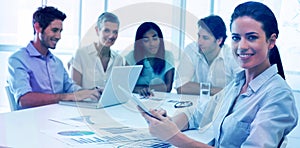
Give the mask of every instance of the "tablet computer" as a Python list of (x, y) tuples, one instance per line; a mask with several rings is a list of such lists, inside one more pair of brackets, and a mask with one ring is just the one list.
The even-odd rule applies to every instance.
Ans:
[(132, 95), (133, 94), (129, 92), (121, 86), (120, 85), (118, 86), (121, 91), (123, 91), (123, 94), (127, 95), (126, 96), (126, 98), (131, 99), (136, 105), (140, 107), (143, 111), (144, 112), (148, 115), (159, 120), (161, 120), (154, 116), (153, 116), (151, 112), (149, 110), (136, 96)]

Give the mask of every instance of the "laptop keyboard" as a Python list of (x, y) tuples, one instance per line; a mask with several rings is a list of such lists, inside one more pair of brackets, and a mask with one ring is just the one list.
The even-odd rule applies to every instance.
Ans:
[(81, 101), (78, 102), (84, 102), (93, 103), (97, 103), (99, 101), (94, 99), (89, 98), (85, 98), (87, 99), (84, 99)]

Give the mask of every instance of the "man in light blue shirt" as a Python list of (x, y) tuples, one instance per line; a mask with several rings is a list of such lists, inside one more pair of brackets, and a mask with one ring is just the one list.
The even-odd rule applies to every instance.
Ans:
[(20, 108), (27, 108), (56, 103), (61, 100), (82, 100), (86, 98), (98, 99), (100, 94), (97, 89), (93, 90), (79, 90), (82, 88), (72, 82), (64, 68), (62, 61), (52, 54), (48, 48), (55, 49), (57, 42), (60, 40), (63, 27), (63, 22), (66, 17), (64, 13), (53, 7), (40, 7), (33, 15), (34, 39), (25, 47), (20, 49), (10, 56), (9, 61), (9, 66), (8, 70), (9, 72), (8, 83), (16, 101)]

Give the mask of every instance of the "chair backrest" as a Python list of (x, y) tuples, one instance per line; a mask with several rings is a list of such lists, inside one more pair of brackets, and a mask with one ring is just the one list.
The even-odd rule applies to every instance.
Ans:
[(18, 106), (14, 98), (14, 95), (11, 93), (10, 88), (9, 86), (5, 86), (5, 88), (7, 95), (10, 105), (10, 107), (11, 111), (15, 111), (18, 110)]
[(286, 135), (285, 137), (283, 137), (279, 146), (277, 147), (282, 148), (286, 148), (287, 146), (288, 140)]

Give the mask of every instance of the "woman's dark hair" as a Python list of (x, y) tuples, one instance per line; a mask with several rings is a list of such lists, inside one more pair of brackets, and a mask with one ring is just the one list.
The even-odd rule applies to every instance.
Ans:
[(220, 45), (218, 45), (222, 48), (227, 37), (226, 32), (226, 28), (225, 24), (223, 20), (220, 16), (215, 15), (211, 15), (209, 16), (208, 16), (199, 20), (198, 23), (198, 28), (202, 27), (203, 28), (210, 33), (217, 39), (223, 38), (223, 39)]
[[(40, 26), (43, 30), (41, 31), (43, 32), (53, 20), (58, 19), (62, 21), (66, 18), (66, 14), (65, 14), (57, 9), (51, 6), (48, 6), (44, 7), (39, 7), (37, 11), (33, 14), (32, 25), (33, 25), (37, 22), (38, 22)], [(34, 28), (34, 34), (36, 33)]]
[[(259, 2), (255, 2), (251, 1), (250, 2), (246, 2), (239, 5), (235, 8), (233, 14), (231, 15), (230, 28), (231, 29), (233, 21), (239, 17), (247, 16), (261, 23), (262, 23), (262, 28), (265, 32), (266, 36), (266, 38), (270, 38), (273, 33), (275, 33), (277, 38), (279, 34), (278, 25), (278, 24), (275, 16), (271, 9), (269, 8), (265, 5)], [(283, 68), (279, 52), (277, 46), (275, 45), (270, 51), (269, 56), (269, 60), (272, 65), (277, 63), (278, 73), (283, 79), (285, 79), (284, 71)]]
[(152, 29), (156, 31), (158, 35), (160, 42), (159, 48), (154, 58), (148, 58), (148, 60), (153, 61), (151, 65), (153, 67), (154, 73), (161, 73), (165, 66), (165, 59), (164, 61), (165, 55), (165, 48), (162, 31), (161, 30), (158, 25), (152, 22), (143, 22), (138, 28), (136, 32), (134, 47), (134, 57), (137, 65), (142, 65), (144, 60), (145, 60), (146, 51), (144, 48), (142, 40), (144, 37), (145, 33)]

